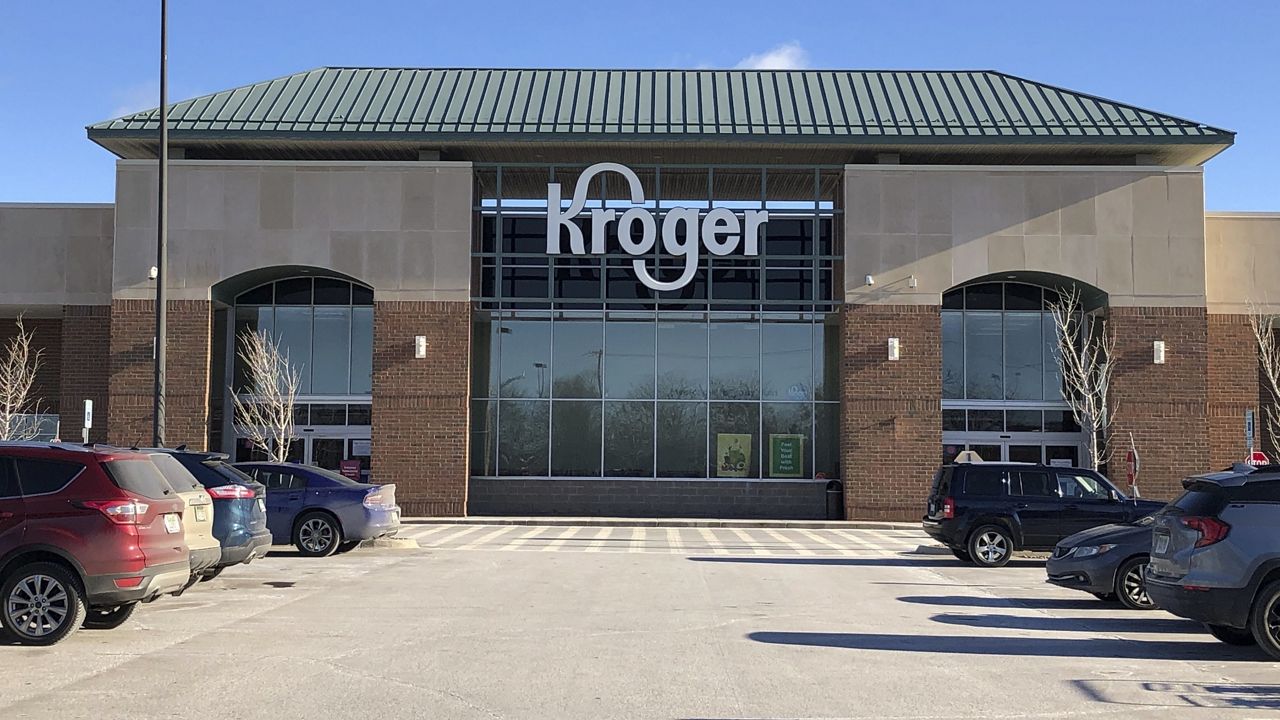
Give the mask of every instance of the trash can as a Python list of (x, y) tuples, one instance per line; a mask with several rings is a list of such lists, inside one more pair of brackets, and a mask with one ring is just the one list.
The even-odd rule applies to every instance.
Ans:
[(844, 520), (844, 513), (843, 484), (837, 480), (830, 480), (826, 486), (826, 516), (828, 520)]

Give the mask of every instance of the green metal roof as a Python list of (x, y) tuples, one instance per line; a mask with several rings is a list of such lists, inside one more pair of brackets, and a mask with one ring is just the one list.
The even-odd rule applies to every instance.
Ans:
[[(965, 143), (1231, 144), (1232, 132), (1133, 106), (992, 71), (959, 71), (462, 69), (328, 68), (303, 72), (175, 103), (170, 110), (171, 138), (266, 139), (288, 137), (298, 140), (334, 138), (384, 140), (410, 136), (494, 141), (501, 138), (627, 141), (686, 139), (738, 139), (835, 144), (854, 142)], [(89, 137), (99, 142), (155, 134), (158, 111), (153, 109), (88, 126)]]

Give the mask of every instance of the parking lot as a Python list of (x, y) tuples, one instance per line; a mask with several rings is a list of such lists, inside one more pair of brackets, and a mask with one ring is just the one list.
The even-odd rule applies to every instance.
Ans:
[(52, 649), (0, 645), (0, 718), (167, 717), (202, 709), (219, 717), (509, 717), (857, 718), (1270, 717), (1280, 710), (1279, 666), (1254, 649), (1229, 647), (1168, 614), (1131, 612), (1044, 584), (1043, 562), (1023, 559), (996, 571), (963, 566), (949, 556), (914, 553), (924, 537), (915, 531), (746, 528), (636, 528), (422, 525), (405, 527), (419, 549), (366, 548), (320, 560), (282, 551), (174, 597), (144, 607), (117, 632), (82, 631)]

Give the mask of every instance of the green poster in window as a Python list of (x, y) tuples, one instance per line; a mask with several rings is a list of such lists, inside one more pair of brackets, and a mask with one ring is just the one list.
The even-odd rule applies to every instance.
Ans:
[(717, 477), (746, 477), (750, 471), (750, 458), (752, 443), (752, 434), (717, 433), (716, 458)]
[(769, 439), (769, 477), (780, 478), (800, 478), (804, 476), (804, 444), (805, 436), (798, 434), (770, 434)]

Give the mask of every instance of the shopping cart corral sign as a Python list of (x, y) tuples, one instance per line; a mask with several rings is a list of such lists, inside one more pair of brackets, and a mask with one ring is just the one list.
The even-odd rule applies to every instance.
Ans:
[[(569, 206), (564, 209), (560, 183), (549, 183), (547, 203), (547, 254), (562, 255), (561, 231), (566, 229), (568, 236), (568, 253), (578, 255), (604, 255), (608, 224), (616, 223), (619, 245), (625, 253), (637, 257), (631, 264), (640, 283), (655, 291), (667, 291), (680, 289), (692, 280), (697, 269), (701, 247), (712, 255), (727, 256), (742, 248), (743, 256), (757, 256), (759, 252), (759, 231), (769, 218), (768, 210), (745, 210), (740, 216), (727, 208), (713, 208), (705, 213), (696, 208), (675, 207), (663, 210), (661, 220), (662, 249), (671, 255), (684, 258), (680, 277), (670, 281), (659, 280), (657, 267), (651, 273), (642, 256), (652, 252), (657, 242), (659, 231), (659, 219), (657, 210), (645, 206), (646, 200), (639, 177), (629, 168), (618, 163), (607, 162), (591, 165), (578, 177)], [(591, 247), (587, 249), (581, 227), (572, 222), (584, 212), (591, 180), (605, 172), (617, 173), (627, 181), (632, 207), (620, 212), (615, 208), (594, 208), (590, 211)], [(639, 235), (637, 240), (635, 225), (639, 225)]]

